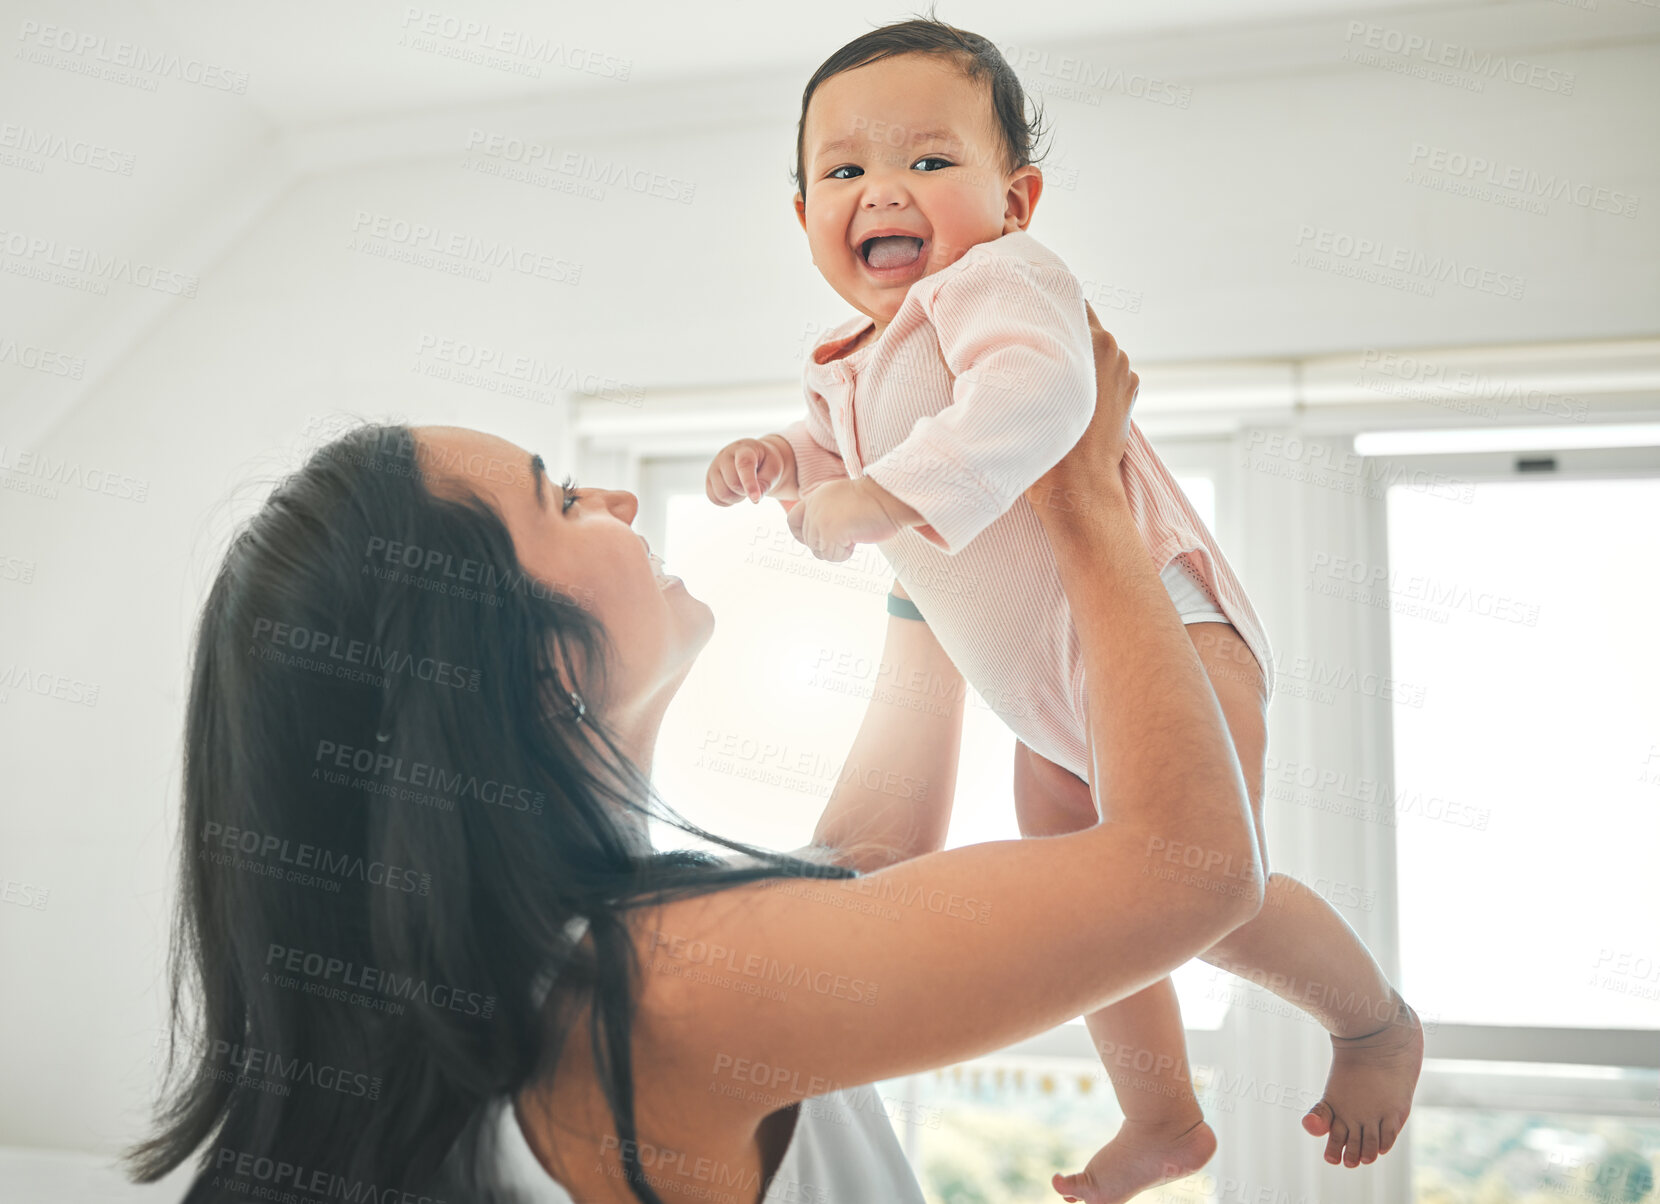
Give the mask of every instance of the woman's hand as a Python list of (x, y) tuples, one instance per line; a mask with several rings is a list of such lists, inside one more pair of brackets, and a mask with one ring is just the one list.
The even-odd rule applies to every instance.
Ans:
[(1120, 467), (1129, 436), (1130, 412), (1139, 390), (1139, 377), (1130, 368), (1128, 358), (1086, 302), (1096, 364), (1097, 396), (1093, 417), (1087, 429), (1070, 451), (1026, 491), (1025, 497), (1045, 524), (1064, 514), (1084, 512), (1103, 490), (1114, 490), (1119, 497), (1124, 496)]

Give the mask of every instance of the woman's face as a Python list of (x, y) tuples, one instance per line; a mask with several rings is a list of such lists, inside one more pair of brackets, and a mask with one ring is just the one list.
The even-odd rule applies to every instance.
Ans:
[(626, 491), (580, 487), (568, 492), (548, 476), (538, 456), (505, 440), (470, 429), (432, 426), (416, 428), (420, 465), (434, 492), (442, 496), (468, 490), (490, 502), (505, 522), (524, 570), (539, 580), (571, 596), (602, 622), (616, 651), (611, 683), (611, 706), (633, 712), (658, 700), (665, 706), (714, 630), (713, 614), (706, 605), (689, 594), (679, 579), (662, 573), (661, 564), (632, 526), (639, 500)]

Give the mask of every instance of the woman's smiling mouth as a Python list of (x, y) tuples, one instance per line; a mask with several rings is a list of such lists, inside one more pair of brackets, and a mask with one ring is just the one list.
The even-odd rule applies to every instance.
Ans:
[(681, 579), (665, 572), (662, 559), (651, 548), (649, 543), (641, 533), (635, 532), (647, 552), (649, 566), (657, 583), (660, 588), (667, 588), (674, 585), (682, 584)]
[(682, 583), (680, 578), (666, 573), (663, 568), (663, 562), (654, 552), (648, 553), (648, 558), (654, 577), (660, 588), (668, 588)]

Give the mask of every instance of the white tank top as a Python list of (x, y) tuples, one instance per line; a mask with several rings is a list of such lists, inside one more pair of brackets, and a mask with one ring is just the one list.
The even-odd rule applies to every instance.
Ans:
[[(925, 1204), (921, 1189), (900, 1147), (883, 1104), (871, 1085), (863, 1085), (802, 1101), (790, 1142), (761, 1204)], [(484, 1119), (487, 1147), (494, 1150), (494, 1164), (487, 1171), (496, 1186), (521, 1204), (575, 1204), (574, 1198), (539, 1163), (520, 1130), (509, 1096), (491, 1100)], [(713, 1198), (753, 1198), (737, 1184), (708, 1183)], [(648, 1160), (643, 1159), (646, 1176), (656, 1178)]]
[[(895, 1135), (882, 1101), (871, 1085), (861, 1085), (802, 1101), (792, 1137), (760, 1204), (925, 1204), (921, 1189)], [(481, 1133), (484, 1149), (494, 1151), (494, 1163), (483, 1171), (495, 1185), (521, 1204), (577, 1204), (567, 1190), (549, 1175), (536, 1158), (518, 1125), (510, 1096), (494, 1097), (486, 1106)], [(579, 915), (565, 925), (565, 936), (573, 945), (584, 937), (589, 921)], [(731, 1184), (710, 1183), (716, 1196), (734, 1195), (747, 1202), (750, 1194)], [(534, 989), (538, 1006), (552, 985), (551, 974), (537, 983)], [(653, 1167), (642, 1157), (647, 1177), (653, 1176)]]

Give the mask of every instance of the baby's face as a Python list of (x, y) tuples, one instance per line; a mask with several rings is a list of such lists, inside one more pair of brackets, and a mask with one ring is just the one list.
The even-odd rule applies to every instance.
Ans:
[(1031, 165), (1009, 173), (986, 82), (969, 80), (951, 61), (932, 55), (906, 54), (881, 60), (834, 76), (819, 86), (810, 102), (803, 131), (803, 192), (795, 202), (817, 268), (843, 298), (884, 327), (893, 317), (912, 283), (953, 263), (971, 247), (1026, 226), (1041, 188), (1041, 174)]

